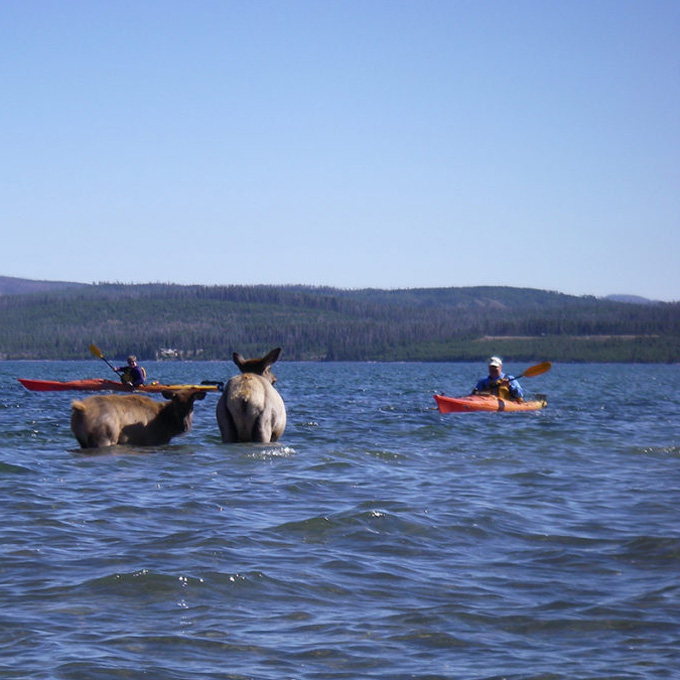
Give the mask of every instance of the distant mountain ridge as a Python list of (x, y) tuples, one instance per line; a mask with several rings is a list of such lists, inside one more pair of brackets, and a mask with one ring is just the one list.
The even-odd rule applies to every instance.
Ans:
[(604, 299), (610, 300), (616, 302), (620, 302), (632, 304), (658, 304), (658, 301), (635, 295), (617, 294), (609, 295)]
[(17, 295), (46, 292), (53, 292), (70, 288), (84, 288), (91, 285), (87, 284), (72, 282), (46, 281), (0, 276), (0, 295)]
[[(328, 287), (320, 287), (300, 285), (283, 285), (278, 287), (289, 289), (314, 290), (318, 292), (352, 296), (356, 294), (376, 302), (389, 302), (398, 298), (402, 304), (410, 298), (413, 303), (420, 305), (430, 302), (438, 305), (442, 303), (442, 291), (469, 291), (471, 297), (476, 297), (476, 305), (495, 305), (506, 306), (496, 298), (498, 293), (511, 290), (522, 291), (523, 299), (530, 290), (539, 295), (578, 297), (555, 292), (536, 289), (516, 288), (500, 286), (455, 287), (447, 288), (359, 289), (347, 290)], [(36, 280), (4, 276), (0, 276), (0, 295), (15, 295), (56, 292), (74, 288), (81, 289), (127, 286), (137, 288), (145, 288), (168, 285), (183, 287), (179, 284), (121, 284), (109, 283), (93, 284), (62, 281)], [(625, 294), (612, 294), (601, 299), (616, 302), (623, 302), (633, 304), (657, 304), (657, 302), (641, 296)], [(506, 293), (500, 297), (507, 298)], [(190, 289), (195, 286), (185, 286)]]

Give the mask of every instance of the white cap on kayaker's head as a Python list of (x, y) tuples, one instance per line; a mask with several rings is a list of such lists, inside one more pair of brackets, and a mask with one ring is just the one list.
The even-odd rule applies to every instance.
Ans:
[(489, 366), (492, 367), (501, 367), (502, 365), (502, 360), (500, 357), (496, 356), (492, 356), (489, 360)]

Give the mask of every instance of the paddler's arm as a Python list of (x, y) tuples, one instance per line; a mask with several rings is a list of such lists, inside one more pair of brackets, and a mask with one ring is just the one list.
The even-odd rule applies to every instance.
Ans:
[(471, 393), (473, 395), (478, 394), (482, 392), (488, 392), (489, 389), (488, 380), (487, 378), (483, 378), (478, 381), (476, 385), (473, 389)]
[(512, 376), (504, 376), (503, 381), (507, 386), (508, 390), (513, 398), (519, 401), (523, 400), (524, 392), (523, 394), (523, 389), (518, 381)]

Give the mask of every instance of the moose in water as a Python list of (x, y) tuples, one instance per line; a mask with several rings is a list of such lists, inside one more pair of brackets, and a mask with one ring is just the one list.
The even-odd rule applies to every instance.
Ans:
[(142, 446), (167, 444), (175, 436), (189, 431), (192, 425), (194, 400), (204, 400), (205, 390), (167, 390), (162, 392), (162, 396), (168, 401), (157, 401), (139, 394), (127, 395), (99, 395), (72, 402), (71, 429), (82, 448), (93, 448), (124, 444), (138, 445)]
[(233, 353), (233, 361), (242, 373), (228, 380), (215, 412), (223, 443), (249, 442), (268, 443), (278, 441), (284, 432), (286, 425), (286, 412), (283, 400), (273, 386), (276, 379), (270, 368), (273, 363), (277, 361), (281, 352), (281, 347), (271, 350), (265, 357), (245, 360), (237, 351)]

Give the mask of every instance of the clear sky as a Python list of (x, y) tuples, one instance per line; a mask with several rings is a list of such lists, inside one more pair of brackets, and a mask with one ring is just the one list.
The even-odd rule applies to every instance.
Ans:
[(234, 284), (297, 284), (390, 288), (491, 285), (530, 287), (580, 295), (634, 294), (662, 300), (680, 300), (680, 2), (674, 0), (95, 0), (1, 0), (0, 5), (0, 229), (0, 275), (49, 280)]

